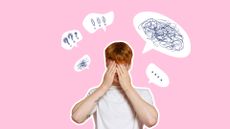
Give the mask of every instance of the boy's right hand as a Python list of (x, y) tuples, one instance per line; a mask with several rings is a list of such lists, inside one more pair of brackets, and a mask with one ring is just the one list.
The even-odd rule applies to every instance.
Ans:
[(103, 80), (102, 85), (108, 88), (111, 87), (112, 84), (114, 79), (114, 76), (116, 72), (116, 64), (114, 60), (113, 62), (111, 62), (108, 66), (107, 71), (105, 72)]

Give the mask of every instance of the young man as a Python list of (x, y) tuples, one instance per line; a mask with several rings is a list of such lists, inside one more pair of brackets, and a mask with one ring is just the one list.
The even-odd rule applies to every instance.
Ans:
[(157, 122), (158, 118), (158, 113), (154, 105), (150, 90), (145, 88), (138, 88), (134, 87), (131, 81), (131, 78), (128, 71), (130, 68), (132, 60), (132, 51), (130, 47), (126, 43), (122, 42), (114, 42), (108, 46), (105, 50), (105, 54), (106, 62), (107, 69), (104, 75), (102, 83), (97, 88), (93, 88), (89, 91), (88, 96), (79, 102), (73, 107), (72, 112), (72, 120), (78, 123), (83, 123), (87, 119), (93, 114), (95, 126), (95, 129), (143, 129), (143, 125), (150, 127), (154, 126)]

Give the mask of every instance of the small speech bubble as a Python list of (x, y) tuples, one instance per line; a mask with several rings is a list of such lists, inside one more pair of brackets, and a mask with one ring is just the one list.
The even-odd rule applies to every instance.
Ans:
[(91, 13), (86, 16), (83, 21), (83, 26), (89, 33), (93, 33), (97, 31), (97, 30), (102, 28), (105, 32), (106, 31), (106, 27), (112, 24), (112, 23), (114, 19), (114, 14), (113, 12), (109, 12), (104, 14), (96, 13)]
[(65, 50), (70, 50), (74, 47), (77, 47), (77, 43), (83, 39), (82, 35), (81, 35), (80, 31), (76, 30), (72, 30), (70, 31), (64, 32), (61, 39), (61, 44), (62, 48), (67, 49)]
[(133, 23), (136, 30), (141, 37), (146, 43), (145, 47), (144, 48), (143, 53), (145, 53), (153, 49), (160, 52), (170, 56), (175, 57), (182, 58), (187, 56), (190, 54), (191, 48), (190, 40), (187, 34), (183, 28), (178, 24), (169, 18), (158, 13), (152, 12), (141, 12), (136, 15), (133, 20)]
[(85, 55), (75, 63), (74, 68), (75, 71), (80, 72), (86, 69), (89, 69), (89, 67), (91, 60), (89, 56), (87, 55)]
[(146, 73), (148, 80), (149, 78), (149, 83), (153, 83), (160, 87), (167, 87), (169, 84), (169, 79), (166, 73), (159, 68), (159, 67), (152, 63), (148, 65), (146, 69)]

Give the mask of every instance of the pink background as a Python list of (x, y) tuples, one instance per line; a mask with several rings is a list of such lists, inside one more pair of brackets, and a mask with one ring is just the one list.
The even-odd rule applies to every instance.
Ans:
[[(53, 129), (93, 129), (93, 123), (92, 119), (83, 125), (75, 125), (70, 119), (70, 110), (73, 104), (84, 96), (90, 87), (96, 86), (100, 83), (104, 70), (103, 50), (108, 43), (115, 40), (124, 40), (130, 43), (135, 53), (133, 68), (131, 72), (134, 84), (138, 86), (150, 88), (155, 96), (157, 105), (160, 111), (160, 122), (155, 129), (193, 129), (197, 128), (210, 129), (229, 129), (230, 104), (228, 98), (230, 97), (229, 92), (229, 77), (230, 67), (229, 58), (230, 54), (229, 49), (229, 22), (229, 2), (222, 0), (215, 1), (205, 0), (201, 1), (195, 0), (188, 1), (182, 0), (140, 0), (132, 1), (118, 0), (114, 1), (104, 0), (91, 1), (87, 0), (82, 1), (70, 0), (61, 1), (33, 0), (23, 0), (19, 1), (8, 0), (0, 2), (0, 105), (0, 129), (42, 129), (46, 128)], [(154, 11), (167, 16), (177, 22), (186, 30), (190, 37), (192, 46), (192, 51), (189, 57), (180, 59), (167, 56), (153, 50), (145, 54), (141, 53), (144, 47), (144, 42), (134, 29), (132, 21), (135, 14), (144, 11)], [(88, 33), (82, 26), (82, 21), (87, 14), (94, 12), (105, 13), (110, 11), (114, 11), (115, 15), (114, 23), (108, 27), (106, 32), (100, 30), (93, 34)], [(149, 83), (145, 73), (145, 69), (149, 63), (155, 63), (169, 75), (171, 81), (169, 88), (161, 88)], [(79, 29), (85, 38), (71, 51), (64, 50), (61, 46), (60, 41), (62, 33), (71, 29)], [(88, 54), (92, 60), (89, 70), (78, 73), (74, 71), (73, 66), (76, 60), (82, 57), (84, 54)]]

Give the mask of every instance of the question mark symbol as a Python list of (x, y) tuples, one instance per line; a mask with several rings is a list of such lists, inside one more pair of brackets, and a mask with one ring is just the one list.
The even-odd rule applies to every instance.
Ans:
[(70, 32), (68, 35), (69, 40), (70, 39), (74, 42), (76, 41), (73, 40), (73, 36)]
[(75, 35), (78, 40), (79, 38), (77, 34), (77, 32), (74, 32)]
[(70, 44), (70, 48), (71, 47), (70, 43), (69, 43), (68, 38), (64, 38), (63, 41), (63, 42), (68, 44), (69, 46)]

